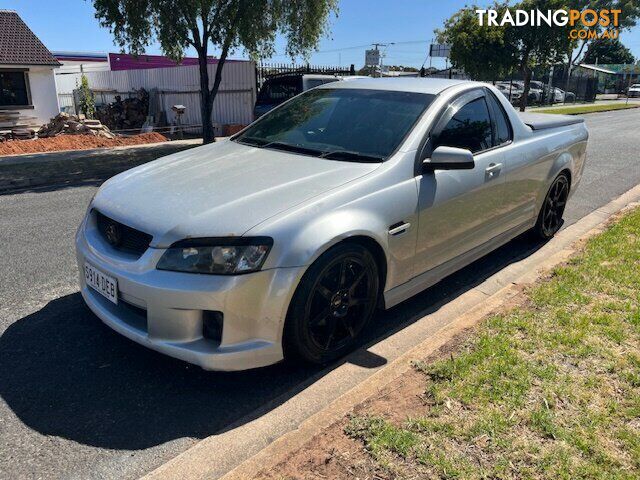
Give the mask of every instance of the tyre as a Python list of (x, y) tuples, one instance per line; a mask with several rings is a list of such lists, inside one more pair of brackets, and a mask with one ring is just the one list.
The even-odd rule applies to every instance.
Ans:
[(532, 231), (540, 239), (547, 240), (553, 237), (561, 227), (563, 223), (563, 216), (569, 193), (569, 180), (567, 175), (562, 173), (555, 179), (546, 195), (542, 206), (539, 213), (537, 221)]
[(369, 250), (357, 244), (346, 243), (338, 245), (327, 251), (314, 262), (303, 277), (294, 295), (287, 316), (284, 339), (285, 358), (297, 357), (312, 363), (323, 364), (330, 362), (342, 356), (349, 351), (374, 314), (377, 304), (380, 285), (378, 265)]

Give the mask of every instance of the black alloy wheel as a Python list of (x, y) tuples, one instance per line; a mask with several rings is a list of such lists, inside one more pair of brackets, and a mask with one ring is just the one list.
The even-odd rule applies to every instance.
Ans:
[(333, 248), (321, 256), (309, 269), (303, 278), (292, 301), (287, 321), (285, 335), (285, 349), (292, 350), (300, 357), (310, 362), (322, 364), (338, 358), (348, 351), (373, 315), (377, 304), (379, 289), (379, 276), (376, 261), (368, 250), (357, 244), (342, 244)]
[(569, 193), (569, 180), (565, 174), (561, 174), (555, 179), (546, 196), (543, 204), (534, 230), (539, 237), (546, 240), (552, 238), (562, 226), (563, 222), (562, 218), (564, 213)]

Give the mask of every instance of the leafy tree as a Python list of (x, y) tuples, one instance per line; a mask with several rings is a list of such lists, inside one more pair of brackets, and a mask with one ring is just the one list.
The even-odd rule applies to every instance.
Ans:
[[(520, 110), (525, 110), (533, 67), (546, 67), (562, 61), (571, 48), (572, 42), (569, 38), (568, 27), (532, 26), (527, 25), (514, 27), (507, 23), (502, 26), (488, 26), (486, 21), (481, 27), (475, 10), (479, 7), (473, 6), (462, 9), (445, 22), (444, 29), (436, 31), (439, 41), (451, 44), (451, 59), (453, 64), (464, 69), (473, 78), (479, 80), (493, 80), (501, 78), (516, 70), (520, 72), (524, 80), (524, 92), (521, 98)], [(516, 9), (530, 11), (538, 9), (545, 11), (565, 8), (564, 0), (524, 0), (517, 4), (511, 5), (507, 3), (497, 4), (490, 8), (498, 10), (498, 19), (502, 18), (508, 8), (514, 18)]]
[(640, 2), (633, 0), (567, 0), (566, 8), (582, 11), (588, 9), (592, 9), (598, 11), (602, 9), (618, 9), (622, 12), (619, 16), (619, 24), (616, 28), (612, 23), (608, 27), (603, 27), (598, 24), (588, 27), (578, 25), (577, 28), (587, 29), (597, 32), (597, 38), (580, 40), (577, 45), (572, 45), (567, 53), (567, 64), (564, 70), (563, 79), (565, 90), (572, 68), (581, 63), (586, 63), (583, 57), (583, 53), (591, 47), (608, 40), (606, 37), (602, 38), (602, 34), (606, 31), (612, 34), (614, 30), (622, 31), (628, 30), (634, 27), (640, 17)]
[(94, 118), (96, 112), (95, 107), (95, 100), (94, 95), (92, 91), (89, 86), (88, 78), (82, 73), (81, 80), (81, 84), (78, 90), (79, 104), (80, 111), (85, 115), (85, 117), (90, 119)]
[(631, 64), (635, 62), (635, 59), (631, 51), (621, 43), (619, 39), (603, 39), (602, 41), (590, 44), (581, 63), (593, 64), (597, 63), (602, 64)]
[[(178, 61), (183, 57), (186, 49), (190, 47), (195, 49), (198, 55), (201, 93), (201, 108), (204, 143), (214, 141), (214, 133), (211, 115), (214, 101), (219, 89), (225, 62), (230, 52), (238, 48), (243, 48), (253, 57), (273, 55), (276, 35), (281, 34), (286, 40), (286, 53), (292, 57), (304, 55), (317, 46), (321, 36), (327, 32), (329, 13), (337, 13), (337, 0), (93, 0), (96, 16), (102, 25), (110, 29), (118, 45), (123, 49), (128, 48), (133, 54), (140, 54), (154, 39), (159, 42), (164, 54)], [(207, 59), (210, 46), (220, 50), (216, 73), (211, 84), (207, 67)]]
[[(481, 27), (475, 10), (481, 7), (471, 6), (460, 10), (445, 22), (443, 29), (436, 30), (436, 35), (439, 42), (451, 45), (450, 59), (453, 65), (463, 68), (468, 75), (477, 80), (490, 81), (501, 79), (507, 76), (511, 71), (516, 60), (516, 50), (515, 45), (509, 43), (506, 37), (506, 28), (497, 26), (488, 26), (486, 22)], [(509, 5), (495, 3), (491, 8), (496, 9), (501, 17)]]
[[(515, 27), (510, 27), (506, 30), (505, 35), (507, 42), (516, 46), (517, 50), (517, 67), (524, 80), (524, 90), (520, 100), (520, 110), (524, 111), (526, 107), (533, 67), (547, 68), (552, 65), (563, 62), (566, 57), (566, 52), (575, 47), (575, 40), (571, 40), (569, 36), (570, 26), (561, 27), (557, 26), (550, 26), (543, 23), (539, 26), (526, 25)], [(564, 8), (565, 0), (524, 0), (512, 7), (513, 11), (518, 9), (527, 11), (538, 10), (558, 10)]]

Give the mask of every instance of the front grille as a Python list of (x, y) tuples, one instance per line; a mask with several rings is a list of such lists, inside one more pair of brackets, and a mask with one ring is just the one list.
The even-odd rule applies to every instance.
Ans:
[(97, 228), (101, 235), (114, 249), (134, 254), (140, 257), (147, 249), (152, 239), (152, 236), (116, 221), (104, 215), (98, 211), (95, 211), (96, 216)]

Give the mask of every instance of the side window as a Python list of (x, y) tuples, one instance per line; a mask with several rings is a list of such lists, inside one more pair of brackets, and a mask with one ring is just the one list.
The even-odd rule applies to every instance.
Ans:
[(487, 149), (492, 147), (492, 130), (490, 117), (487, 105), (483, 96), (466, 104), (452, 117), (439, 134), (435, 135), (433, 139), (433, 150), (439, 146), (447, 146), (468, 149), (473, 153)]
[(513, 137), (511, 125), (507, 115), (504, 109), (500, 103), (495, 97), (493, 93), (489, 91), (488, 99), (492, 107), (494, 114), (496, 126), (495, 145), (498, 146), (502, 145), (511, 141)]
[(274, 103), (279, 104), (299, 94), (302, 90), (300, 77), (282, 77), (284, 78), (271, 79), (267, 80), (262, 87), (258, 96), (259, 103)]

